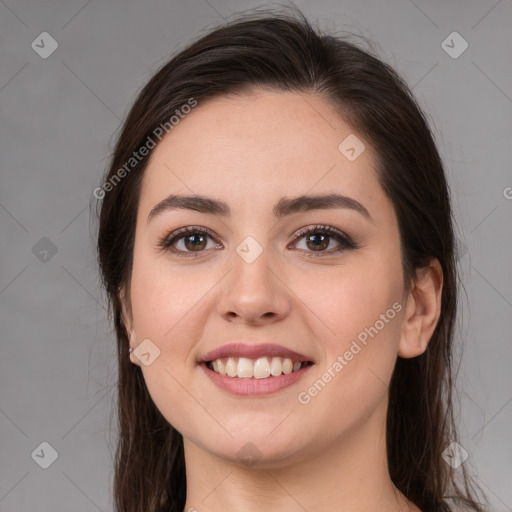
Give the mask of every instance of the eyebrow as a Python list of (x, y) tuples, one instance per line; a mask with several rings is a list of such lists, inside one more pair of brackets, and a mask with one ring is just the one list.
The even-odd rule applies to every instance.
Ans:
[[(368, 210), (358, 201), (350, 197), (343, 195), (332, 193), (321, 195), (302, 195), (294, 198), (286, 197), (282, 197), (276, 204), (273, 209), (273, 215), (278, 219), (296, 213), (313, 210), (324, 209), (344, 208), (353, 210), (359, 213), (372, 222), (374, 222)], [(224, 217), (232, 215), (229, 205), (223, 201), (199, 195), (194, 195), (188, 196), (172, 194), (154, 206), (148, 216), (148, 223), (157, 216), (168, 210), (179, 209), (184, 209), (196, 211), (206, 214), (218, 215)]]

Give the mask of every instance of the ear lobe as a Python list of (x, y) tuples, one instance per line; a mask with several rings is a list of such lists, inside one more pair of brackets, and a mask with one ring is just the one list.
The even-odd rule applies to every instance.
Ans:
[(426, 350), (428, 346), (428, 341), (420, 334), (419, 336), (415, 337), (410, 336), (405, 338), (403, 337), (401, 339), (398, 352), (398, 356), (404, 358), (413, 358), (423, 354)]
[(419, 275), (413, 284), (412, 288), (407, 300), (398, 350), (398, 357), (409, 358), (417, 357), (425, 352), (440, 317), (443, 279), (442, 268), (438, 260), (434, 257), (428, 265), (419, 271)]

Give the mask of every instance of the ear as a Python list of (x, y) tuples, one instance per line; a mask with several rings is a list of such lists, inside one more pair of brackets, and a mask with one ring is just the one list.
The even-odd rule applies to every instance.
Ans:
[(125, 290), (126, 289), (122, 288), (119, 293), (119, 298), (121, 303), (122, 311), (122, 321), (128, 334), (129, 340), (129, 345), (133, 350), (130, 354), (130, 361), (136, 365), (140, 366), (140, 361), (133, 352), (136, 348), (138, 344), (135, 331), (133, 324), (133, 320), (132, 316), (131, 307), (128, 303), (130, 303), (126, 296)]
[(437, 258), (433, 258), (426, 267), (419, 269), (416, 273), (416, 279), (406, 300), (406, 305), (402, 325), (402, 329), (398, 352), (398, 356), (405, 358), (412, 358), (423, 354), (427, 348), (430, 339), (436, 327), (440, 316), (443, 279), (442, 268)]

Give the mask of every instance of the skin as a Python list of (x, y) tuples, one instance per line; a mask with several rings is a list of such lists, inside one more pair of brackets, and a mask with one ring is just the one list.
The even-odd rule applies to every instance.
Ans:
[[(389, 384), (397, 357), (415, 357), (423, 353), (439, 319), (443, 273), (437, 259), (419, 273), (411, 292), (406, 296), (400, 258), (400, 237), (394, 208), (377, 181), (374, 156), (370, 143), (357, 133), (367, 148), (355, 161), (349, 161), (337, 147), (353, 131), (321, 95), (257, 90), (243, 95), (219, 98), (198, 105), (155, 147), (143, 180), (137, 220), (130, 294), (131, 307), (124, 310), (133, 349), (148, 337), (161, 353), (146, 367), (133, 352), (130, 361), (140, 366), (152, 399), (165, 418), (183, 435), (187, 473), (187, 500), (185, 510), (232, 511), (420, 511), (393, 486), (386, 466), (385, 427)], [(228, 342), (251, 336), (252, 343), (269, 340), (306, 355), (316, 362), (307, 375), (291, 386), (270, 395), (255, 397), (234, 396), (214, 386), (196, 362), (205, 353)], [(276, 222), (271, 210), (280, 197), (338, 192), (360, 201), (371, 213), (372, 221), (350, 209), (325, 209), (295, 213)], [(297, 396), (319, 379), (365, 328), (372, 326), (396, 301), (402, 308), (307, 405), (299, 402)], [(158, 239), (183, 226), (208, 227), (216, 236), (195, 257), (183, 258), (157, 248)], [(150, 210), (171, 193), (204, 195), (227, 202), (232, 212), (230, 218), (175, 208), (147, 221)], [(306, 235), (297, 239), (298, 229), (317, 224), (332, 226), (360, 241), (357, 249), (332, 252), (339, 244), (333, 237), (320, 258)], [(235, 252), (238, 245), (250, 234), (264, 250), (254, 262), (248, 263)], [(250, 441), (256, 448), (259, 459), (254, 467), (244, 464), (236, 454)], [(193, 253), (193, 245), (181, 240), (174, 247)]]

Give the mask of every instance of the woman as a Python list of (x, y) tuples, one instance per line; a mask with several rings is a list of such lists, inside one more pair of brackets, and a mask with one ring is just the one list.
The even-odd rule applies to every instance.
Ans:
[(404, 82), (389, 66), (351, 43), (316, 31), (302, 15), (273, 14), (244, 17), (213, 30), (175, 56), (152, 77), (136, 100), (124, 124), (105, 181), (94, 193), (102, 199), (98, 240), (99, 262), (114, 321), (119, 353), (118, 443), (114, 487), (116, 511), (227, 511), (236, 510), (409, 511), (484, 510), (474, 494), (452, 417), (451, 351), (457, 300), (457, 281), (450, 196), (443, 167), (427, 122)]

